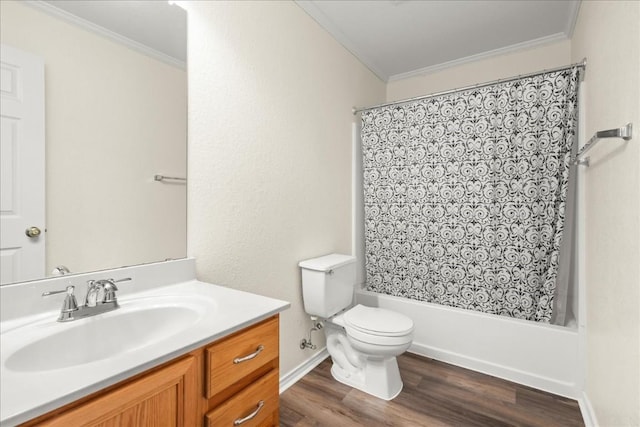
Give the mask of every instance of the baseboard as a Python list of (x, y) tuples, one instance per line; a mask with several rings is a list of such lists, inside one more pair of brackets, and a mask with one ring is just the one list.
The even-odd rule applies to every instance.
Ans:
[(599, 425), (594, 411), (590, 401), (586, 393), (587, 392), (582, 392), (582, 396), (578, 400), (579, 405), (582, 416), (586, 427), (598, 427)]
[(281, 377), (279, 383), (279, 393), (282, 393), (298, 381), (317, 366), (329, 356), (326, 347), (293, 369), (282, 376)]
[(577, 400), (581, 398), (575, 384), (564, 382), (516, 369), (505, 365), (501, 365), (434, 347), (421, 344), (414, 342), (408, 351), (415, 354), (427, 357), (447, 363), (507, 380), (566, 397)]

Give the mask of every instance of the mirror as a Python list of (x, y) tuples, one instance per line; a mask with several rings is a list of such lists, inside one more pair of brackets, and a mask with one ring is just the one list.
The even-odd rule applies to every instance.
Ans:
[[(187, 76), (186, 69), (186, 10), (165, 1), (49, 1), (27, 2), (2, 0), (0, 18), (3, 49), (2, 174), (2, 236), (14, 235), (21, 239), (21, 243), (2, 242), (2, 284), (48, 277), (59, 266), (66, 266), (72, 274), (186, 257)], [(18, 186), (10, 182), (21, 169), (20, 161), (29, 163), (29, 156), (4, 142), (25, 135), (19, 124), (13, 127), (4, 96), (12, 85), (4, 81), (21, 81), (10, 74), (20, 67), (5, 66), (5, 45), (39, 58), (44, 62), (43, 130), (43, 171), (32, 173)], [(13, 229), (9, 220), (26, 207), (27, 196), (36, 193), (39, 185), (43, 187), (44, 223), (26, 223)], [(30, 268), (30, 261), (15, 246), (35, 247), (37, 243), (44, 244), (43, 258)], [(40, 236), (28, 237), (24, 231), (33, 225), (42, 230)], [(179, 180), (154, 180), (155, 175), (183, 178)], [(31, 273), (31, 277), (20, 275), (21, 269)], [(10, 159), (18, 162), (17, 166), (9, 163)]]

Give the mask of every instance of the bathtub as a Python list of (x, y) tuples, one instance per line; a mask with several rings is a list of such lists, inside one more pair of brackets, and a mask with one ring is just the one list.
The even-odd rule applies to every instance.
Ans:
[(582, 390), (579, 354), (579, 336), (576, 321), (569, 321), (566, 327), (550, 325), (456, 308), (380, 294), (361, 289), (356, 291), (356, 303), (390, 309), (402, 313), (413, 319), (415, 326), (414, 341), (408, 352), (424, 356), (571, 398), (579, 398)]

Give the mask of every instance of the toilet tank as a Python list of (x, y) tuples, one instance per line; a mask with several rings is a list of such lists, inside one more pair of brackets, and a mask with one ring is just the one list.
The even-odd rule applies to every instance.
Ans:
[(350, 306), (352, 302), (356, 277), (356, 258), (349, 255), (332, 254), (299, 262), (302, 272), (302, 284), (304, 308), (306, 313), (323, 318), (328, 318)]

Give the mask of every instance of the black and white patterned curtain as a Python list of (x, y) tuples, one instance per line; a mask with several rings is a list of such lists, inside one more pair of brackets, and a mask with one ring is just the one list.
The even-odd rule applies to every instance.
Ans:
[(577, 111), (578, 67), (411, 102), (374, 109), (362, 113), (366, 264), (367, 288), (376, 292), (489, 313), (545, 322), (551, 320), (563, 229), (571, 151), (577, 133)]

